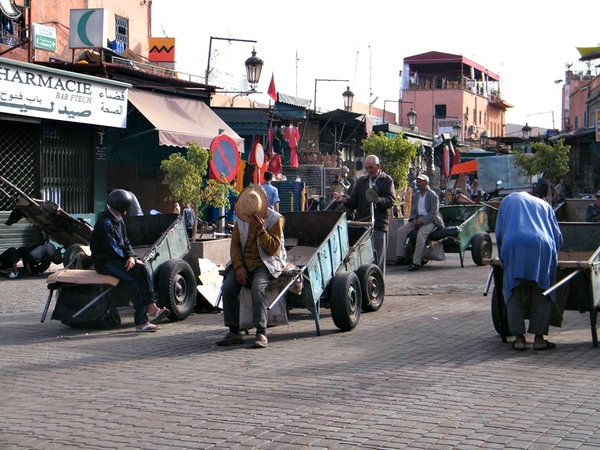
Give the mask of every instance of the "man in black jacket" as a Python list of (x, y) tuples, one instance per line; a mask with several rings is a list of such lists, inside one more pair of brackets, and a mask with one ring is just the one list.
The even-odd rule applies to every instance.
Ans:
[(356, 181), (349, 197), (345, 197), (338, 193), (334, 194), (335, 201), (345, 204), (348, 208), (356, 210), (356, 218), (360, 221), (373, 221), (374, 232), (372, 239), (374, 249), (376, 254), (377, 264), (385, 277), (386, 256), (390, 211), (396, 200), (394, 181), (390, 176), (381, 171), (379, 158), (375, 155), (370, 155), (365, 159), (364, 164), (367, 174)]
[(160, 327), (152, 323), (160, 320), (170, 315), (167, 308), (158, 308), (155, 302), (152, 281), (150, 275), (143, 262), (137, 259), (129, 242), (123, 218), (132, 203), (132, 195), (128, 190), (117, 189), (108, 194), (107, 209), (101, 213), (93, 231), (90, 246), (95, 269), (98, 273), (113, 276), (120, 280), (119, 285), (124, 284), (133, 295), (132, 303), (135, 309), (134, 319), (136, 331), (147, 332), (157, 331)]

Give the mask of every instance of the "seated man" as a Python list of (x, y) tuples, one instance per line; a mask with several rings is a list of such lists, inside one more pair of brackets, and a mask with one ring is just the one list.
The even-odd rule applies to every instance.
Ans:
[(239, 196), (235, 206), (236, 219), (230, 244), (231, 266), (226, 273), (222, 285), (224, 324), (230, 328), (225, 338), (215, 343), (220, 346), (225, 346), (244, 343), (239, 326), (239, 313), (240, 309), (239, 294), (243, 286), (251, 287), (253, 324), (256, 329), (255, 348), (266, 348), (268, 343), (266, 334), (268, 313), (267, 308), (266, 290), (270, 281), (280, 276), (286, 264), (286, 253), (284, 245), (283, 229), (284, 219), (279, 213), (269, 207), (266, 191), (259, 185), (252, 185), (245, 188)]
[[(415, 271), (419, 269), (422, 262), (422, 258), (425, 248), (427, 238), (435, 228), (444, 226), (443, 220), (439, 212), (439, 200), (437, 195), (428, 186), (429, 178), (426, 174), (421, 174), (416, 177), (416, 190), (413, 196), (411, 206), (411, 212), (407, 223), (398, 229), (397, 233), (396, 264), (401, 265), (409, 264), (408, 270)], [(411, 264), (406, 257), (405, 243), (409, 234), (415, 227), (418, 228), (418, 233), (415, 247)]]
[(595, 201), (587, 207), (585, 215), (585, 221), (588, 222), (594, 222), (592, 223), (600, 222), (600, 191), (597, 191), (595, 197)]
[(96, 272), (101, 274), (114, 276), (120, 280), (119, 285), (124, 284), (127, 288), (134, 295), (132, 300), (135, 310), (134, 318), (136, 331), (145, 332), (156, 332), (160, 327), (152, 323), (169, 316), (169, 310), (165, 308), (158, 308), (155, 302), (152, 281), (151, 277), (143, 262), (136, 258), (128, 238), (123, 218), (133, 202), (131, 192), (121, 189), (115, 189), (108, 196), (107, 207), (100, 215), (93, 231), (90, 246)]

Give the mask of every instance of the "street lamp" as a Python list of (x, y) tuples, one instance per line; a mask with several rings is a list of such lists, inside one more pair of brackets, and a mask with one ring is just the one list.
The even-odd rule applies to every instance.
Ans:
[[(345, 79), (344, 80), (340, 79), (315, 79), (315, 84), (314, 99), (313, 103), (314, 107), (314, 111), (316, 114), (317, 108), (316, 104), (317, 88), (317, 84), (319, 81), (334, 82), (349, 82), (349, 80)], [(347, 106), (346, 103), (347, 98), (348, 100), (350, 108), (352, 107), (352, 102), (349, 97), (344, 97), (345, 106)], [(352, 93), (352, 98), (353, 98), (354, 93), (353, 95)], [(348, 92), (350, 92), (348, 87)]]
[(452, 128), (453, 130), (453, 134), (457, 141), (460, 140), (462, 129), (461, 123), (457, 121), (453, 126)]
[(350, 86), (348, 86), (346, 92), (345, 90), (342, 94), (344, 101), (344, 108), (347, 112), (352, 110), (354, 94), (350, 89)]
[(253, 46), (252, 56), (248, 58), (245, 62), (246, 69), (247, 75), (247, 80), (250, 85), (252, 90), (256, 90), (256, 87), (259, 82), (263, 65), (263, 60), (256, 56), (256, 52)]
[(487, 133), (487, 130), (484, 130), (480, 135), (480, 142), (482, 147), (486, 147), (488, 143), (488, 139), (489, 137)]
[(532, 128), (528, 126), (527, 122), (526, 124), (521, 130), (523, 135), (523, 139), (527, 141), (528, 140), (530, 139), (530, 134), (532, 130)]
[(414, 130), (416, 123), (417, 118), (417, 114), (413, 107), (411, 107), (411, 109), (407, 114), (407, 116), (408, 124), (411, 130)]

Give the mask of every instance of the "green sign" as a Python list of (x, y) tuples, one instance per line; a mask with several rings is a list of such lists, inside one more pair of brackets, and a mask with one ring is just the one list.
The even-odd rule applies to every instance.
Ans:
[(56, 30), (54, 27), (50, 27), (37, 24), (32, 24), (33, 32), (33, 47), (36, 49), (49, 51), (56, 52)]

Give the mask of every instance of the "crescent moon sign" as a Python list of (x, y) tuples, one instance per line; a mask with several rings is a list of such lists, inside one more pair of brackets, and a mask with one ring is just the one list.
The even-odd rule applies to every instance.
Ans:
[(87, 34), (87, 23), (91, 16), (96, 11), (88, 11), (82, 15), (79, 21), (77, 26), (77, 30), (78, 36), (83, 43), (91, 47), (95, 45), (89, 40)]
[(0, 10), (8, 17), (12, 19), (16, 19), (20, 17), (21, 15), (21, 11), (20, 11), (16, 8), (14, 4), (14, 0), (0, 0)]

